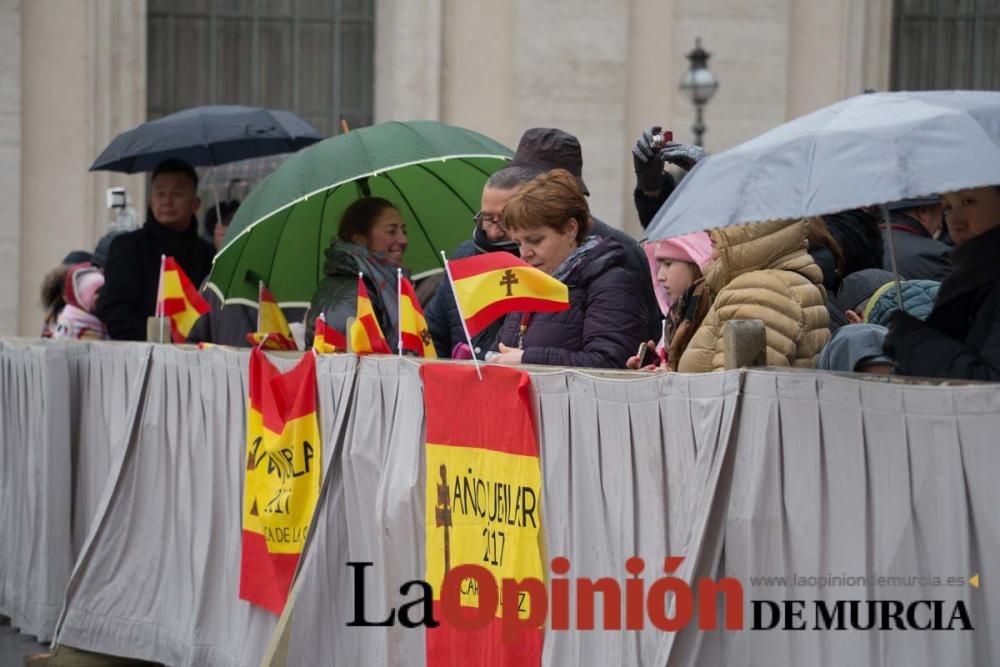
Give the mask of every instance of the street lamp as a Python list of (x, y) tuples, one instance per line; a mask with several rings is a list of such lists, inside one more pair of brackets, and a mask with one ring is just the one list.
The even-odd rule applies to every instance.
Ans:
[(702, 48), (699, 36), (694, 49), (686, 55), (690, 63), (689, 68), (682, 78), (680, 84), (680, 89), (688, 94), (696, 110), (696, 118), (695, 123), (692, 127), (695, 137), (695, 145), (703, 146), (703, 136), (705, 129), (703, 121), (703, 108), (712, 97), (718, 88), (719, 84), (712, 72), (708, 69), (707, 64), (710, 54)]

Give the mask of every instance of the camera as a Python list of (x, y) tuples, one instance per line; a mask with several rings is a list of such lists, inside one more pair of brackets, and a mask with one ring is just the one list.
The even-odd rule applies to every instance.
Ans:
[(672, 131), (663, 131), (652, 136), (652, 147), (657, 150), (663, 148), (668, 143), (673, 142), (673, 135)]
[(113, 187), (106, 190), (106, 198), (107, 208), (112, 209), (124, 209), (129, 203), (126, 189), (123, 187)]

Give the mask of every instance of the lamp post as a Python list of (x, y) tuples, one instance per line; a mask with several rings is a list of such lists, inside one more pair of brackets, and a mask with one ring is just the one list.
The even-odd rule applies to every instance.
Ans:
[(703, 118), (703, 108), (712, 97), (718, 88), (719, 84), (714, 75), (708, 68), (707, 64), (710, 54), (702, 48), (699, 36), (694, 49), (686, 55), (689, 62), (689, 68), (682, 78), (680, 84), (680, 89), (689, 96), (696, 109), (696, 115), (695, 124), (691, 127), (694, 133), (696, 145), (702, 146), (705, 129)]

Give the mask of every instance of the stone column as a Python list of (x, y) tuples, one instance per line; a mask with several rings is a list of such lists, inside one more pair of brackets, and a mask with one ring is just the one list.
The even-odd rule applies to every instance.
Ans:
[(38, 335), (42, 315), (38, 294), (42, 277), (72, 249), (92, 250), (110, 216), (104, 205), (104, 189), (116, 184), (128, 187), (139, 211), (144, 210), (143, 177), (89, 173), (88, 168), (99, 152), (118, 133), (136, 125), (145, 119), (146, 7), (144, 0), (53, 0), (49, 2), (29, 2), (22, 5), (23, 38), (22, 125), (19, 308), (18, 332), (25, 335)]
[(0, 43), (6, 45), (0, 51), (0, 335), (11, 335), (17, 333), (18, 307), (20, 297), (18, 283), (19, 273), (21, 201), (21, 149), (22, 115), (21, 75), (22, 69), (21, 48), (22, 14), (21, 0), (0, 0)]
[(422, 119), (439, 120), (441, 116), (442, 0), (376, 0), (374, 114), (375, 122)]

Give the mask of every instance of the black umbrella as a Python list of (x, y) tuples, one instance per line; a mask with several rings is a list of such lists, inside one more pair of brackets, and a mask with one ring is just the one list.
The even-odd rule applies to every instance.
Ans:
[(159, 162), (170, 157), (183, 160), (194, 166), (215, 166), (246, 159), (281, 153), (293, 152), (323, 139), (315, 128), (292, 112), (240, 106), (215, 105), (191, 108), (143, 124), (116, 137), (91, 166), (90, 171), (100, 170), (133, 173), (153, 170)]
[[(143, 124), (117, 136), (90, 167), (90, 171), (112, 171), (128, 173), (151, 171), (162, 161), (169, 158), (180, 159), (194, 166), (216, 166), (247, 159), (296, 151), (323, 139), (315, 128), (292, 112), (241, 106), (212, 105), (191, 108)], [(217, 219), (221, 220), (217, 193), (215, 204)]]

